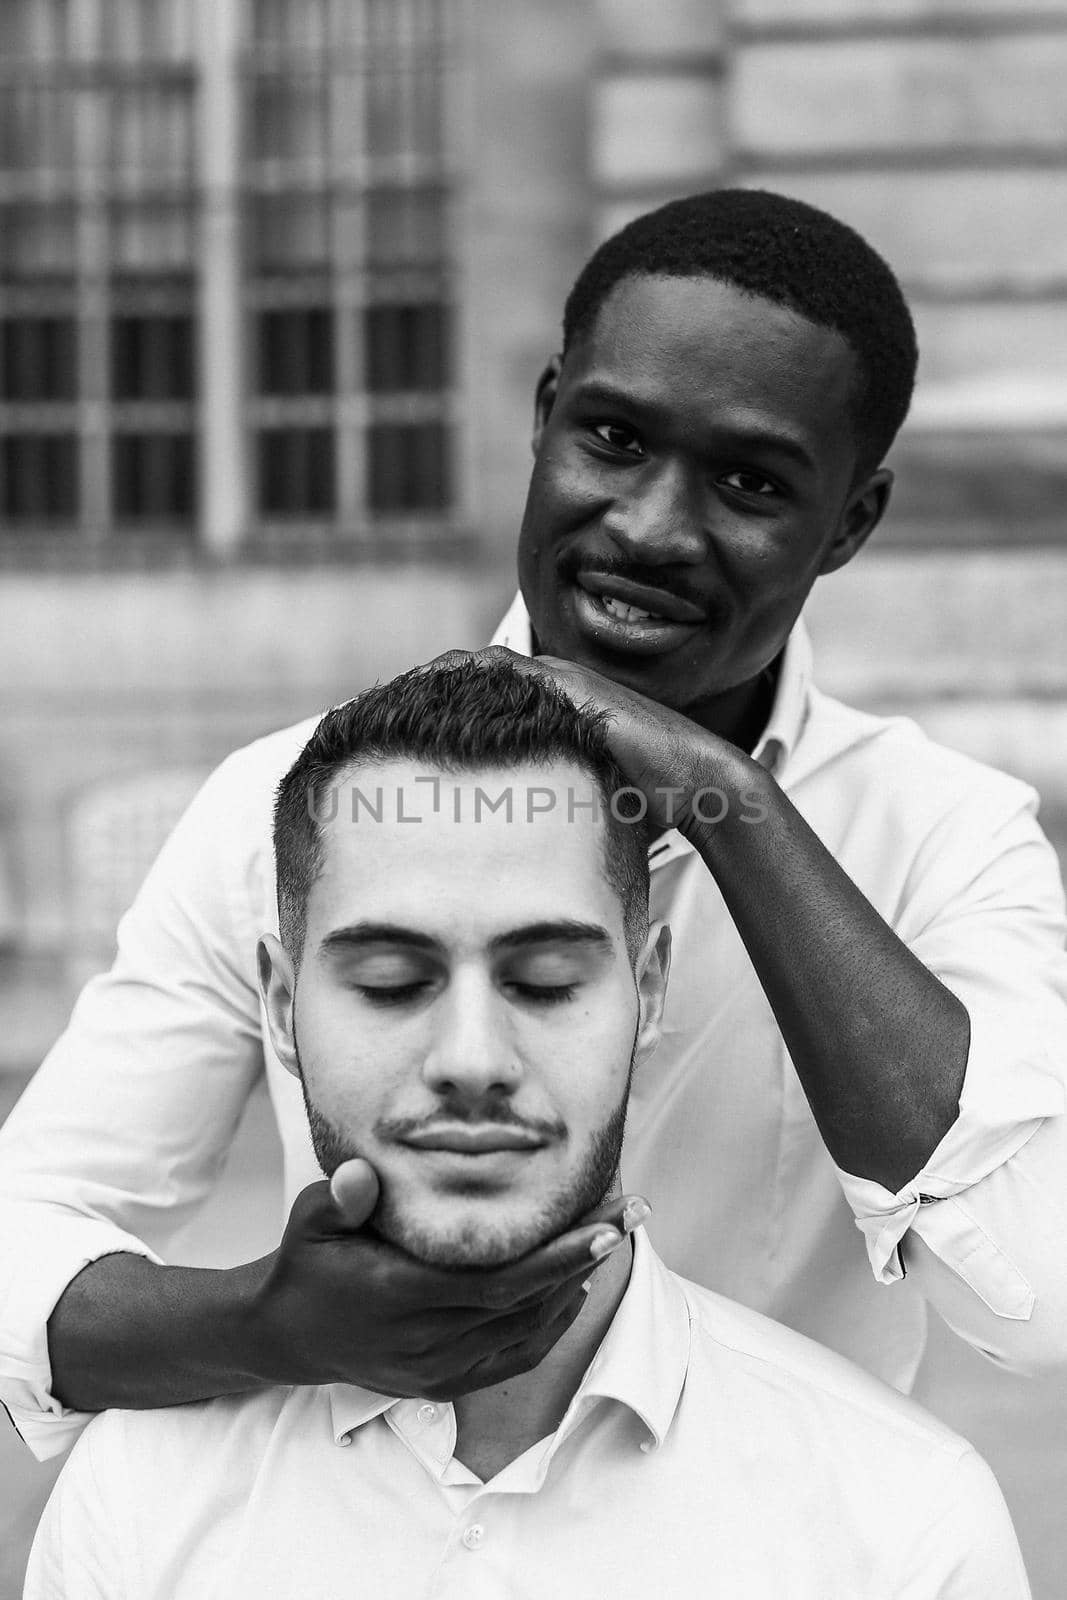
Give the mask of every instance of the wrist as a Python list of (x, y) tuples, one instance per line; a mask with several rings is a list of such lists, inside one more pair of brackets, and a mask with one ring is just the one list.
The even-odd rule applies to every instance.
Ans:
[(226, 1369), (247, 1379), (250, 1385), (281, 1383), (294, 1380), (284, 1370), (283, 1343), (277, 1336), (270, 1313), (271, 1301), (268, 1291), (274, 1258), (272, 1254), (220, 1272), (219, 1292), (213, 1314), (213, 1343), (221, 1363)]
[(687, 776), (686, 795), (677, 826), (690, 843), (705, 855), (721, 846), (724, 839), (765, 819), (771, 807), (773, 780), (764, 768), (728, 741), (710, 738), (705, 748), (698, 753)]

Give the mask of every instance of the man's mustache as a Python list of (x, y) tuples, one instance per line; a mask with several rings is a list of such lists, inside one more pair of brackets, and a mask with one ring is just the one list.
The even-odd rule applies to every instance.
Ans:
[(461, 1125), (482, 1127), (489, 1125), (512, 1128), (547, 1142), (565, 1139), (568, 1131), (562, 1122), (517, 1117), (507, 1106), (494, 1103), (456, 1105), (446, 1101), (424, 1116), (382, 1119), (374, 1124), (375, 1138), (387, 1141), (402, 1141), (414, 1134), (423, 1134), (440, 1127)]

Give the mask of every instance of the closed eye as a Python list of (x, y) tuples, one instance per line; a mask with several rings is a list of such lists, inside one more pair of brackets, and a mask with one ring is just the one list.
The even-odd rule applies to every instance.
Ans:
[[(356, 985), (357, 992), (372, 1004), (384, 1006), (405, 1004), (418, 998), (422, 992), (431, 987), (429, 980), (421, 980), (402, 985), (384, 987), (380, 986)], [(578, 983), (555, 985), (538, 985), (513, 982), (506, 986), (522, 1001), (539, 1005), (559, 1004), (572, 999), (578, 988)]]
[(514, 982), (507, 986), (518, 995), (520, 999), (533, 1004), (559, 1004), (571, 999), (575, 994), (578, 987), (577, 983), (550, 986), (525, 984)]
[(357, 992), (372, 1004), (385, 1006), (402, 1004), (417, 998), (422, 991), (430, 987), (429, 980), (420, 980), (401, 985), (383, 987), (379, 986), (355, 985)]

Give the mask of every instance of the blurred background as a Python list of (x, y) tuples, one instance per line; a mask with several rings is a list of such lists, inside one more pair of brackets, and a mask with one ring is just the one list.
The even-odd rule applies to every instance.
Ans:
[[(558, 337), (564, 295), (591, 247), (629, 217), (679, 193), (728, 183), (770, 187), (818, 204), (857, 227), (896, 268), (916, 314), (923, 360), (915, 410), (891, 459), (899, 480), (889, 517), (857, 564), (819, 585), (808, 608), (821, 686), (862, 706), (911, 714), (937, 738), (1030, 779), (1043, 794), (1042, 820), (1063, 853), (1067, 839), (1067, 67), (1067, 4), (1004, 0), (372, 0), (0, 0), (0, 1118), (62, 1027), (79, 984), (110, 960), (115, 925), (159, 843), (206, 772), (231, 749), (449, 646), (484, 643), (508, 599), (528, 469), (533, 386)], [(1010, 1499), (1039, 1600), (1062, 1600), (1067, 1557), (1067, 1385), (1009, 1379), (935, 1328), (920, 1396), (985, 1452)], [(222, 1190), (184, 1248), (185, 1260), (234, 1261), (276, 1243), (280, 1200), (269, 1110), (253, 1100)], [(55, 1468), (37, 1466), (4, 1423), (0, 1432), (0, 1598), (17, 1597), (28, 1539)]]

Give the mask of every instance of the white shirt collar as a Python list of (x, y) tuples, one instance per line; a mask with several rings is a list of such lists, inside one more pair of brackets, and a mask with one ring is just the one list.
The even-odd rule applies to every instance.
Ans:
[(613, 1399), (631, 1409), (644, 1423), (655, 1446), (661, 1445), (673, 1421), (689, 1366), (691, 1333), (689, 1310), (682, 1289), (657, 1256), (643, 1228), (633, 1235), (633, 1259), (627, 1291), (561, 1425), (561, 1433), (585, 1401), (595, 1398)]
[[(656, 1255), (643, 1230), (634, 1235), (633, 1261), (627, 1289), (603, 1340), (571, 1402), (545, 1458), (545, 1467), (563, 1439), (577, 1426), (592, 1400), (613, 1399), (632, 1410), (649, 1432), (648, 1448), (658, 1447), (665, 1438), (675, 1414), (688, 1369), (690, 1350), (690, 1315), (683, 1291)], [(334, 1442), (338, 1444), (352, 1432), (404, 1401), (352, 1385), (336, 1384), (328, 1386)]]
[[(810, 640), (803, 620), (798, 618), (786, 644), (770, 715), (762, 735), (753, 753), (753, 758), (773, 773), (779, 774), (795, 748), (807, 717), (811, 687), (812, 655)], [(491, 640), (492, 645), (504, 646), (520, 654), (532, 656), (532, 633), (530, 620), (521, 593), (517, 593)]]

